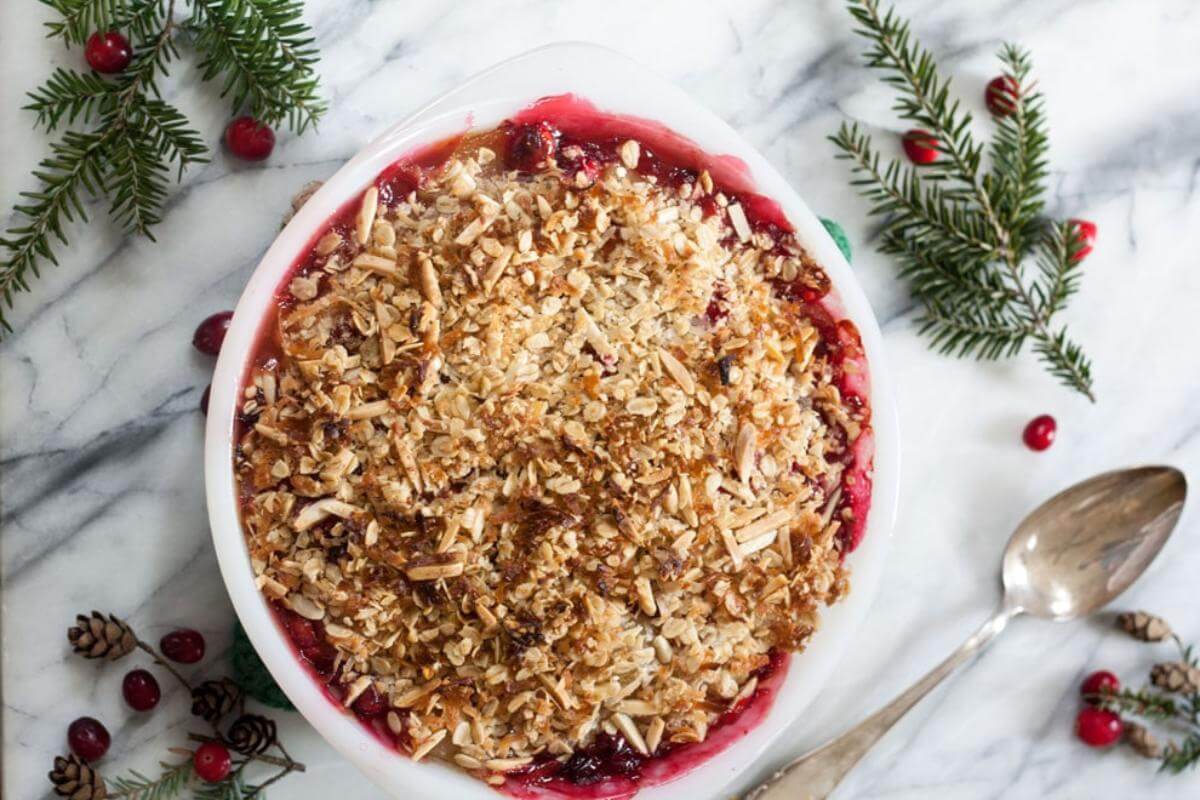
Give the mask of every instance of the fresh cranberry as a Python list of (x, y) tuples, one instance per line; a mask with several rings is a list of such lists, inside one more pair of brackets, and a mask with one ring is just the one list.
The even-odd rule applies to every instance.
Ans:
[(1120, 690), (1120, 682), (1117, 676), (1110, 671), (1102, 670), (1090, 674), (1081, 684), (1080, 691), (1086, 701), (1094, 704), (1098, 702), (1095, 696), (1107, 694), (1114, 694)]
[(195, 663), (201, 660), (205, 653), (205, 639), (198, 631), (191, 629), (180, 629), (164, 635), (160, 642), (160, 648), (163, 654), (170, 660), (187, 664)]
[(209, 316), (199, 324), (194, 333), (192, 343), (195, 348), (206, 355), (216, 356), (219, 352), (229, 327), (233, 315), (233, 311), (222, 311)]
[(156, 707), (161, 698), (161, 690), (158, 682), (152, 673), (144, 669), (137, 669), (125, 674), (122, 685), (122, 693), (127, 704), (136, 711), (147, 711)]
[(232, 766), (232, 760), (229, 750), (219, 742), (211, 741), (203, 744), (195, 751), (193, 762), (195, 772), (204, 782), (214, 783), (222, 781), (230, 774)]
[(225, 141), (228, 148), (233, 155), (248, 161), (260, 161), (269, 157), (275, 144), (275, 136), (272, 129), (249, 116), (243, 116), (232, 120), (226, 128)]
[(388, 712), (388, 704), (385, 698), (372, 685), (362, 692), (353, 704), (353, 708), (358, 717), (371, 718), (380, 716)]
[(1024, 429), (1023, 440), (1027, 447), (1035, 451), (1044, 451), (1052, 445), (1055, 439), (1057, 427), (1056, 420), (1051, 415), (1040, 415), (1031, 420)]
[(988, 83), (985, 92), (985, 103), (990, 113), (997, 118), (1007, 117), (1015, 111), (1017, 99), (1019, 95), (1019, 88), (1015, 80), (1008, 76), (997, 76)]
[(211, 384), (206, 386), (202, 394), (199, 405), (200, 409), (205, 416), (207, 416), (211, 390)]
[(112, 30), (105, 32), (95, 32), (88, 39), (85, 46), (85, 58), (90, 67), (98, 72), (109, 74), (120, 73), (128, 66), (132, 59), (133, 54), (129, 41), (121, 34)]
[(72, 722), (68, 729), (68, 743), (72, 752), (79, 757), (90, 762), (94, 762), (102, 758), (107, 752), (111, 743), (111, 737), (104, 725), (94, 718), (88, 717), (81, 717)]
[(930, 132), (919, 129), (908, 130), (903, 136), (902, 143), (904, 151), (910, 160), (916, 164), (928, 164), (936, 161), (939, 155), (937, 148), (938, 141)]
[(559, 130), (547, 120), (542, 122), (521, 125), (513, 129), (510, 133), (508, 149), (508, 160), (511, 167), (530, 172), (552, 157), (556, 151), (560, 134)]
[(1073, 263), (1077, 263), (1081, 261), (1091, 253), (1097, 236), (1097, 226), (1093, 222), (1080, 219), (1070, 219), (1068, 223), (1080, 247), (1072, 259)]
[(324, 678), (329, 678), (333, 677), (338, 653), (336, 648), (328, 642), (323, 641), (313, 646), (301, 649), (301, 656), (309, 662), (317, 673)]
[(1099, 748), (1105, 748), (1113, 745), (1121, 738), (1124, 727), (1121, 719), (1115, 712), (1091, 707), (1085, 707), (1079, 711), (1076, 719), (1075, 730), (1077, 737), (1090, 747)]

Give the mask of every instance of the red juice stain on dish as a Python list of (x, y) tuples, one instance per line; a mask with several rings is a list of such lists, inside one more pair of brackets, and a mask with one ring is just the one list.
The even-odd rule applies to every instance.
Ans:
[[(712, 155), (659, 123), (642, 118), (608, 114), (573, 94), (544, 98), (514, 115), (489, 136), (489, 145), (500, 146), (510, 167), (530, 170), (552, 153), (570, 176), (582, 171), (587, 182), (595, 179), (605, 165), (619, 162), (619, 147), (626, 139), (638, 139), (641, 150), (637, 171), (672, 189), (697, 181), (700, 172), (707, 169), (717, 191), (741, 205), (753, 232), (766, 235), (781, 248), (794, 231), (777, 202), (755, 192), (746, 163), (729, 155)], [(660, 748), (659, 752), (644, 758), (620, 738), (602, 737), (564, 762), (547, 759), (511, 776), (500, 790), (519, 798), (567, 797), (576, 800), (604, 800), (630, 797), (641, 787), (674, 780), (715, 756), (749, 733), (765, 718), (785, 677), (790, 655), (776, 652), (760, 673), (755, 694), (717, 719), (704, 742)], [(820, 330), (824, 352), (835, 368), (841, 392), (864, 411), (863, 431), (843, 457), (848, 465), (837, 512), (849, 511), (852, 517), (841, 535), (845, 552), (851, 552), (861, 541), (870, 501), (873, 438), (868, 407), (869, 383), (861, 337), (826, 286), (816, 290), (781, 283), (776, 291)], [(330, 702), (356, 717), (384, 744), (400, 751), (409, 747), (405, 737), (394, 734), (385, 723), (387, 712), (378, 696), (345, 710), (334, 649), (325, 638), (323, 626), (280, 607), (273, 607), (277, 620), (313, 678), (323, 686)], [(333, 230), (349, 241), (359, 201), (357, 195), (341, 207), (311, 238), (277, 288), (274, 306), (261, 324), (242, 385), (255, 367), (282, 355), (278, 333), (279, 314), (293, 303), (286, 288), (293, 278), (321, 268), (325, 258), (314, 253), (316, 242)], [(420, 186), (425, 177), (453, 156), (464, 140), (460, 134), (412, 152), (381, 173), (375, 182), (383, 205), (393, 204)], [(726, 298), (718, 287), (705, 314), (711, 325), (727, 316)], [(706, 217), (724, 212), (711, 193), (699, 201)], [(235, 424), (238, 439), (252, 420), (242, 418)]]
[(564, 762), (550, 759), (540, 761), (520, 772), (512, 773), (500, 788), (504, 793), (522, 800), (546, 800), (557, 797), (573, 800), (619, 800), (633, 796), (639, 789), (666, 783), (681, 777), (730, 747), (757, 727), (767, 715), (786, 676), (791, 656), (785, 653), (772, 652), (769, 662), (755, 673), (758, 683), (754, 693), (735, 707), (728, 709), (710, 728), (708, 736), (704, 741), (671, 747), (665, 744), (649, 757), (642, 757), (621, 739), (609, 736), (598, 737), (593, 745), (577, 752)]

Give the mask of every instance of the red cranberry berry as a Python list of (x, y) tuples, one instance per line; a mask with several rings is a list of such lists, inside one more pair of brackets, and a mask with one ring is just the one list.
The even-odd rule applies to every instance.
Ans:
[(373, 685), (362, 692), (353, 704), (353, 709), (358, 716), (364, 718), (371, 718), (380, 716), (388, 712), (388, 703)]
[(203, 744), (194, 753), (193, 764), (195, 772), (202, 780), (211, 783), (223, 781), (230, 773), (232, 766), (232, 760), (229, 750), (219, 742), (211, 741)]
[(180, 629), (165, 635), (160, 642), (160, 648), (163, 654), (169, 659), (176, 662), (189, 664), (199, 662), (205, 654), (205, 640), (199, 632), (191, 629)]
[(1027, 447), (1035, 451), (1044, 451), (1052, 445), (1055, 439), (1057, 427), (1056, 420), (1051, 415), (1039, 415), (1030, 421), (1025, 428), (1023, 434), (1023, 440)]
[(1120, 682), (1117, 676), (1110, 671), (1102, 670), (1090, 674), (1082, 683), (1080, 688), (1081, 694), (1087, 702), (1095, 704), (1097, 695), (1114, 694), (1120, 690)]
[(137, 669), (125, 674), (122, 685), (122, 693), (127, 704), (136, 711), (147, 711), (156, 707), (161, 698), (161, 690), (158, 682), (152, 673), (144, 669)]
[(109, 74), (121, 73), (131, 62), (133, 53), (129, 41), (121, 34), (115, 31), (94, 32), (88, 39), (85, 46), (85, 58), (90, 67), (98, 72)]
[(313, 648), (319, 644), (319, 638), (313, 622), (294, 613), (290, 613), (285, 617), (284, 624), (288, 634), (295, 646), (302, 651)]
[(1079, 711), (1076, 719), (1075, 730), (1077, 737), (1090, 747), (1099, 748), (1105, 748), (1113, 745), (1121, 738), (1124, 727), (1121, 718), (1114, 712), (1091, 707), (1085, 707)]
[(272, 129), (249, 116), (243, 116), (232, 120), (226, 128), (225, 137), (226, 145), (232, 154), (244, 160), (253, 161), (262, 161), (271, 155), (275, 142), (275, 136)]
[(204, 388), (199, 405), (200, 409), (205, 416), (207, 416), (211, 390), (211, 384), (210, 384)]
[(68, 729), (68, 744), (72, 752), (79, 757), (90, 762), (94, 762), (102, 758), (107, 752), (111, 743), (111, 738), (109, 733), (102, 723), (92, 717), (81, 717), (72, 722)]
[(195, 348), (204, 354), (214, 356), (218, 355), (222, 344), (227, 332), (233, 315), (233, 311), (223, 311), (212, 315), (201, 322), (194, 332), (192, 343)]
[(523, 124), (513, 129), (510, 133), (508, 149), (508, 160), (510, 165), (521, 170), (532, 171), (556, 153), (560, 132), (554, 125), (547, 121), (542, 121), (537, 123)]
[(903, 136), (902, 143), (905, 154), (914, 164), (930, 164), (938, 159), (937, 140), (930, 132), (919, 129), (908, 130)]
[(988, 83), (985, 92), (985, 103), (990, 113), (997, 118), (1007, 117), (1015, 112), (1019, 89), (1015, 80), (1008, 76), (998, 76)]
[(1080, 219), (1072, 219), (1067, 222), (1074, 233), (1076, 239), (1080, 246), (1073, 259), (1073, 264), (1081, 261), (1092, 252), (1097, 233), (1097, 228), (1094, 222)]

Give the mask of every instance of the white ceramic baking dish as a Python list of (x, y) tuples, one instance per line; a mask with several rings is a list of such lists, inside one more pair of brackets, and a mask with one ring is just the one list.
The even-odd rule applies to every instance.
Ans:
[(869, 606), (887, 554), (894, 519), (898, 478), (898, 439), (894, 408), (878, 324), (851, 269), (815, 215), (773, 167), (733, 129), (664, 78), (613, 51), (589, 44), (565, 43), (543, 47), (494, 66), (421, 109), (367, 145), (314, 194), (272, 243), (242, 294), (216, 366), (206, 429), (205, 478), (213, 540), (227, 589), (244, 628), (271, 673), (305, 718), (341, 753), (393, 797), (410, 798), (454, 797), (460, 800), (496, 798), (496, 792), (479, 781), (440, 763), (414, 763), (380, 743), (352, 716), (336, 707), (297, 659), (254, 582), (239, 522), (231, 449), (239, 389), (261, 323), (283, 278), (323, 224), (347, 201), (358, 196), (381, 171), (414, 149), (468, 129), (489, 128), (540, 98), (567, 92), (589, 100), (602, 110), (654, 120), (698, 144), (706, 153), (731, 155), (744, 162), (756, 190), (778, 202), (794, 228), (798, 241), (826, 268), (846, 315), (859, 329), (868, 359), (875, 435), (874, 491), (865, 539), (849, 557), (853, 589), (848, 599), (824, 613), (824, 624), (806, 652), (794, 658), (773, 705), (758, 727), (719, 754), (671, 783), (643, 788), (637, 796), (646, 800), (687, 800), (726, 796), (729, 784), (791, 726), (798, 725), (804, 708), (815, 699)]

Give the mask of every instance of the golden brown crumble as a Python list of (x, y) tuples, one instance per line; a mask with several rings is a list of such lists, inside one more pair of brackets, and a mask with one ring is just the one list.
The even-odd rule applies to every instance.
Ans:
[(772, 279), (828, 284), (820, 268), (802, 253), (754, 233), (739, 205), (717, 196), (726, 213), (704, 217), (699, 200), (713, 185), (707, 174), (676, 192), (634, 173), (640, 145), (630, 140), (594, 185), (562, 173), (552, 160), (533, 176), (506, 171), (490, 149), (474, 141), (404, 198), (367, 190), (353, 219), (316, 240), (314, 267), (291, 279), (276, 325), (279, 358), (260, 361), (247, 388), (237, 466), (245, 498), (244, 523), (257, 581), (268, 598), (321, 626), (336, 649), (347, 706), (371, 686), (391, 702), (387, 722), (416, 759), (432, 753), (492, 781), (541, 754), (568, 755), (605, 729), (645, 754), (667, 744), (702, 740), (720, 712), (751, 692), (771, 650), (799, 651), (818, 626), (818, 612), (849, 588), (837, 538), (843, 455), (859, 433), (859, 416), (840, 396), (819, 329), (772, 289)]

